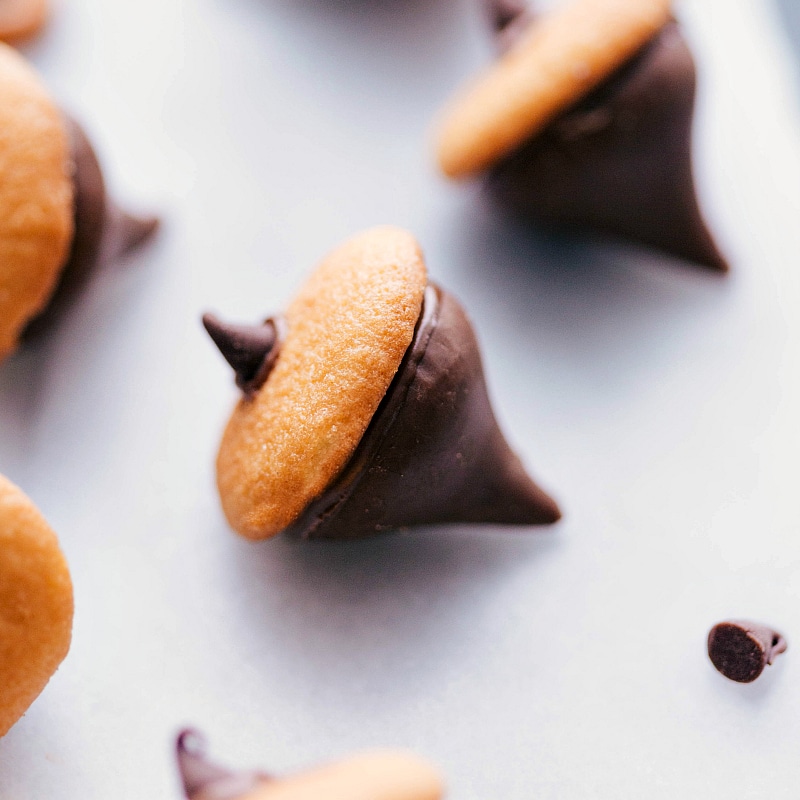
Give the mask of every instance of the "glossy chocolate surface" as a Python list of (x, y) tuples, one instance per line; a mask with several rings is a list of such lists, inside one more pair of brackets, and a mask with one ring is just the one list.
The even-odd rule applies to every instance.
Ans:
[(234, 369), (236, 385), (247, 395), (252, 395), (264, 384), (278, 356), (285, 333), (285, 323), (281, 317), (269, 318), (259, 325), (232, 324), (219, 320), (214, 314), (205, 313), (202, 319), (204, 327), (230, 366)]
[(57, 286), (46, 308), (27, 325), (24, 338), (33, 337), (46, 328), (82, 289), (98, 267), (117, 258), (144, 243), (157, 229), (159, 222), (156, 217), (136, 217), (120, 210), (108, 196), (101, 168), (95, 152), (82, 127), (70, 117), (65, 116), (73, 163), (74, 207), (74, 232), (69, 254), (61, 273)]
[(427, 287), (422, 312), (413, 339), (394, 380), (349, 464), (321, 497), (314, 501), (288, 531), (303, 538), (351, 539), (406, 526), (446, 523), (481, 523), (532, 525), (555, 523), (561, 516), (556, 503), (532, 482), (517, 456), (511, 451), (494, 418), (486, 388), (479, 351), (471, 324), (457, 300), (439, 287)]
[(603, 84), (492, 169), (488, 179), (489, 191), (513, 212), (537, 222), (568, 228), (585, 228), (629, 239), (722, 272), (728, 266), (708, 231), (697, 202), (692, 170), (691, 135), (696, 83), (695, 62), (677, 23), (671, 21), (639, 53)]

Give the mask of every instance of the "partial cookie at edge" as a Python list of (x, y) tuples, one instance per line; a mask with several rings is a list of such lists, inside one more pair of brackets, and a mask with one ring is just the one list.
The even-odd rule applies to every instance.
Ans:
[(28, 38), (38, 33), (47, 21), (49, 14), (49, 0), (3, 0), (0, 4), (0, 41), (14, 42)]
[(11, 482), (0, 475), (0, 736), (4, 735), (39, 695), (68, 652), (71, 639), (73, 608), (73, 591), (67, 564), (54, 533), (32, 502)]
[(73, 194), (68, 136), (62, 117), (34, 72), (12, 48), (0, 43), (0, 173), (3, 177), (0, 199), (0, 361), (14, 350), (25, 324), (42, 310), (54, 290), (67, 257), (73, 233)]

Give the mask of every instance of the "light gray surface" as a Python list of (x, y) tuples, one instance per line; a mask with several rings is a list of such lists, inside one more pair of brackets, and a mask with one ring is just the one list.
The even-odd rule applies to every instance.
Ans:
[[(733, 276), (722, 280), (648, 255), (537, 235), (503, 221), (486, 208), (474, 187), (449, 186), (436, 177), (426, 147), (429, 121), (452, 88), (490, 58), (480, 19), (471, 0), (340, 2), (314, 0), (63, 1), (49, 33), (27, 50), (59, 98), (88, 124), (119, 195), (163, 208), (166, 226), (156, 245), (101, 275), (55, 335), (0, 368), (0, 470), (27, 490), (58, 530), (72, 568), (77, 606), (72, 652), (45, 692), (0, 745), (0, 796), (20, 800), (176, 798), (170, 738), (186, 722), (205, 728), (220, 759), (280, 772), (370, 746), (409, 746), (442, 765), (454, 800), (486, 798), (796, 798), (800, 720), (800, 513), (797, 502), (800, 317), (800, 133), (796, 61), (780, 28), (792, 19), (764, 0), (689, 0), (679, 8), (702, 67), (697, 166), (705, 205), (733, 262)], [(566, 520), (552, 531), (426, 530), (345, 546), (242, 542), (228, 531), (216, 502), (212, 458), (234, 394), (228, 371), (201, 332), (197, 316), (208, 307), (247, 321), (281, 306), (319, 257), (348, 234), (383, 221), (406, 226), (422, 240), (432, 276), (460, 296), (476, 321), (499, 418), (524, 460), (562, 502)], [(711, 623), (730, 615), (760, 618), (784, 629), (790, 652), (752, 687), (729, 684), (706, 661), (703, 642)]]

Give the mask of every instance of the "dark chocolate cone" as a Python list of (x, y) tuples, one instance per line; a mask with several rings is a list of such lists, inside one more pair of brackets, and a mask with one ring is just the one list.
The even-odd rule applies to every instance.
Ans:
[(554, 523), (561, 517), (557, 504), (530, 479), (517, 456), (511, 451), (494, 418), (486, 388), (479, 351), (472, 327), (458, 301), (439, 287), (427, 287), (422, 314), (410, 346), (392, 384), (349, 464), (322, 496), (312, 503), (288, 531), (304, 538), (347, 539), (362, 537), (382, 530), (437, 523), (480, 523), (531, 525)]
[(534, 19), (536, 15), (528, 0), (486, 0), (485, 5), (488, 16), (495, 33), (497, 46), (500, 52), (504, 52), (512, 46), (522, 32)]
[(486, 7), (492, 24), (496, 31), (501, 31), (520, 17), (527, 9), (527, 4), (526, 0), (486, 0)]
[(192, 730), (184, 730), (178, 737), (176, 745), (176, 753), (178, 768), (186, 797), (190, 800), (235, 800), (251, 793), (260, 785), (271, 780), (268, 776), (254, 771), (234, 772), (216, 765), (209, 761), (205, 754), (205, 742), (202, 735)]
[(157, 229), (160, 221), (155, 217), (140, 218), (121, 211), (107, 194), (104, 177), (95, 152), (82, 127), (68, 116), (64, 118), (69, 133), (74, 167), (73, 179), (74, 191), (74, 231), (70, 252), (54, 293), (44, 311), (29, 323), (24, 334), (26, 338), (36, 335), (47, 327), (80, 291), (86, 284), (95, 270), (106, 263), (110, 263), (147, 241)]
[(202, 319), (203, 325), (225, 359), (234, 370), (236, 377), (236, 385), (247, 394), (251, 394), (258, 390), (266, 380), (278, 355), (284, 334), (282, 318), (270, 318), (260, 325), (248, 325), (225, 323), (212, 314), (206, 312)]
[(508, 206), (529, 219), (565, 227), (588, 228), (633, 240), (718, 271), (727, 271), (727, 263), (715, 245), (698, 206), (691, 165), (691, 136), (696, 80), (694, 60), (676, 22), (671, 22), (616, 74), (494, 168), (489, 180), (490, 189)]

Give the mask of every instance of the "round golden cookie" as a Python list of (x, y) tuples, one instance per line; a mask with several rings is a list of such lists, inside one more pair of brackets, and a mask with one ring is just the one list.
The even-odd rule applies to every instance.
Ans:
[(256, 539), (273, 536), (292, 523), (312, 500), (322, 492), (350, 459), (388, 388), (413, 337), (427, 280), (425, 266), (418, 244), (410, 233), (391, 227), (379, 227), (356, 236), (326, 256), (286, 311), (287, 334), (268, 380), (252, 399), (241, 399), (225, 430), (217, 461), (217, 479), (223, 507), (231, 526), (243, 536)]
[(627, 61), (671, 19), (671, 0), (573, 0), (569, 5), (554, 11), (531, 24), (518, 43), (452, 101), (445, 111), (438, 136), (438, 159), (442, 172), (451, 177), (460, 177), (485, 170), (539, 132), (560, 113), (581, 99)]
[(443, 794), (442, 782), (436, 770), (426, 762), (413, 755), (400, 752), (385, 751), (365, 754), (297, 776), (265, 784), (240, 800), (338, 800), (439, 800)]
[(47, 20), (49, 9), (47, 0), (0, 0), (0, 40), (7, 41), (14, 41), (26, 38), (38, 32)]
[(69, 571), (55, 535), (33, 503), (12, 483), (0, 475), (0, 736), (4, 735), (38, 696), (69, 650), (73, 615), (73, 594)]
[(69, 143), (62, 117), (35, 73), (18, 53), (7, 45), (0, 44), (0, 361), (14, 350), (24, 326), (43, 309), (56, 286), (60, 272), (66, 260), (73, 233), (73, 194)]

